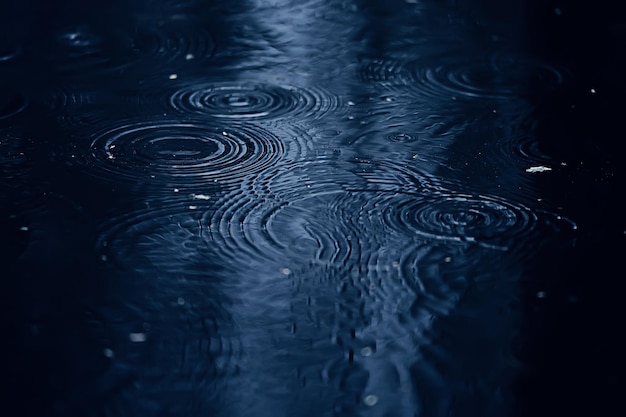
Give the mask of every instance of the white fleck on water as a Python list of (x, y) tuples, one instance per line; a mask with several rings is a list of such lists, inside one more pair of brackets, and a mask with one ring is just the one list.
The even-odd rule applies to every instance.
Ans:
[(544, 166), (537, 166), (533, 167), (530, 167), (525, 170), (526, 172), (530, 173), (534, 173), (551, 171), (552, 169), (552, 168)]
[(29, 228), (26, 226), (22, 226), (21, 228), (20, 226), (20, 231), (29, 231)]
[(361, 349), (361, 355), (365, 357), (371, 356), (373, 354), (373, 350), (369, 347), (365, 347)]
[(170, 80), (174, 80), (178, 78), (178, 75), (176, 74), (170, 74), (169, 77)]
[(114, 353), (112, 349), (108, 348), (104, 348), (106, 349), (103, 349), (103, 355), (108, 358), (112, 358), (114, 357)]
[(538, 291), (536, 295), (538, 299), (539, 298), (542, 299), (546, 297), (547, 295), (548, 294), (544, 291)]
[(291, 273), (290, 269), (286, 268), (281, 268), (280, 272), (284, 275), (289, 275)]
[(132, 342), (137, 343), (141, 343), (146, 341), (147, 340), (147, 336), (146, 333), (130, 333), (129, 336), (129, 340)]
[(185, 303), (185, 299), (182, 297), (178, 297), (177, 302), (178, 305), (184, 305)]
[(210, 198), (210, 196), (202, 194), (192, 194), (192, 198), (200, 200), (209, 200)]

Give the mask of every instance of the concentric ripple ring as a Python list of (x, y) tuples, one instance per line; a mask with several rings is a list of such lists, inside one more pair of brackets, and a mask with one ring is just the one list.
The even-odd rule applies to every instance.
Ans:
[(200, 122), (155, 121), (151, 122), (129, 123), (109, 129), (96, 135), (91, 143), (89, 169), (101, 176), (117, 181), (129, 181), (163, 182), (173, 185), (190, 186), (211, 183), (230, 183), (238, 181), (251, 174), (259, 172), (276, 163), (284, 153), (285, 149), (283, 143), (269, 132), (257, 126), (240, 124), (231, 124), (227, 127), (212, 125)]
[(317, 118), (338, 107), (338, 98), (326, 91), (318, 88), (312, 89), (304, 89), (287, 86), (282, 86), (262, 84), (220, 84), (200, 85), (194, 84), (181, 88), (170, 96), (169, 103), (174, 109), (186, 113), (195, 113), (223, 118), (250, 119), (271, 119), (287, 115)]

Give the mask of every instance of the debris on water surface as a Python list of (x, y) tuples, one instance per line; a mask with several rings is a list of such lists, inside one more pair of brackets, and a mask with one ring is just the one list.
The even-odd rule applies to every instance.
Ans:
[(192, 194), (192, 198), (200, 200), (209, 200), (210, 198), (210, 196), (202, 194)]
[(533, 166), (535, 167), (530, 167), (525, 170), (526, 172), (530, 173), (534, 173), (551, 171), (552, 169), (552, 168), (544, 166)]

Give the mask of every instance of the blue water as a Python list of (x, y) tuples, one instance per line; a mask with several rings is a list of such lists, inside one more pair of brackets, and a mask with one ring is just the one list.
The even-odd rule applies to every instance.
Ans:
[(600, 414), (617, 402), (617, 287), (624, 250), (623, 172), (613, 137), (618, 137), (622, 112), (624, 23), (603, 9), (519, 1), (508, 5), (484, 1), (183, 1), (79, 2), (67, 0), (54, 4), (36, 1), (0, 6), (0, 198), (3, 359), (7, 416), (501, 416), (556, 415), (574, 410)]

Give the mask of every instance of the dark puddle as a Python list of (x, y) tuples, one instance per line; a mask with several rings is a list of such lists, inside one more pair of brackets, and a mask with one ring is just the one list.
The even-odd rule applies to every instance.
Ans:
[[(559, 51), (560, 39), (528, 26), (576, 10), (535, 6), (507, 9), (488, 2), (322, 1), (206, 5), (191, 0), (84, 5), (71, 1), (0, 8), (10, 36), (0, 44), (0, 218), (2, 235), (3, 351), (10, 388), (7, 415), (80, 416), (158, 415), (273, 416), (467, 416), (541, 415), (547, 411), (576, 409), (570, 400), (549, 393), (558, 384), (587, 399), (585, 407), (610, 396), (620, 375), (583, 366), (600, 388), (586, 390), (576, 385), (592, 383), (568, 367), (568, 360), (617, 355), (615, 331), (609, 324), (617, 301), (608, 278), (599, 278), (605, 291), (586, 281), (590, 276), (612, 276), (624, 244), (622, 207), (616, 197), (622, 177), (608, 136), (614, 133), (605, 118), (620, 114), (608, 81), (588, 76), (594, 69)], [(577, 346), (571, 315), (585, 324), (592, 340)], [(615, 74), (622, 60), (604, 61), (603, 74)], [(610, 32), (617, 43), (621, 27), (616, 22)], [(536, 43), (541, 34), (555, 45)], [(17, 394), (34, 399), (22, 404)]]

